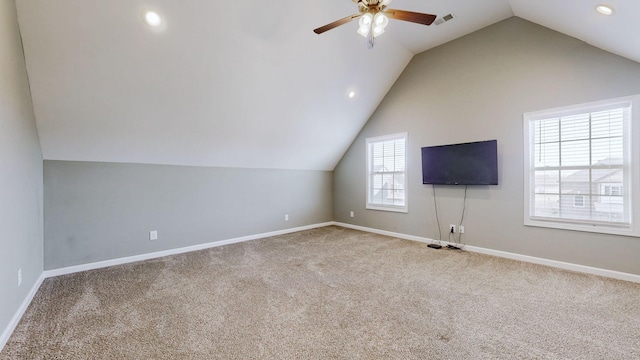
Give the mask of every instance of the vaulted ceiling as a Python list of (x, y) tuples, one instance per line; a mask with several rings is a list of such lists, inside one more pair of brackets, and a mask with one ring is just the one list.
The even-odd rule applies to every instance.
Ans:
[[(356, 33), (357, 21), (316, 36), (311, 30), (358, 11), (351, 0), (283, 0), (264, 2), (206, 0), (128, 0), (16, 0), (40, 141), (44, 159), (262, 168), (332, 170), (382, 99), (414, 55), (515, 15), (577, 38), (598, 47), (640, 62), (640, 2), (636, 0), (608, 0), (615, 9), (614, 15), (606, 17), (595, 12), (596, 0), (394, 0), (389, 7), (439, 15), (454, 14), (454, 19), (439, 25), (426, 26), (392, 20), (371, 51), (367, 49), (365, 39)], [(162, 16), (162, 24), (154, 29), (142, 21), (145, 10), (154, 10)]]

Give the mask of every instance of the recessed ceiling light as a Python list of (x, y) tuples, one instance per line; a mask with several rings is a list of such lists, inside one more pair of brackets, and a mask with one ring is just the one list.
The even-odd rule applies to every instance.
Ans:
[(147, 11), (144, 16), (145, 21), (151, 26), (155, 27), (160, 25), (162, 21), (160, 15), (157, 13), (153, 11)]
[(604, 15), (611, 15), (614, 13), (614, 9), (610, 6), (606, 5), (597, 5), (596, 7), (596, 11), (601, 14)]
[(355, 91), (351, 91), (348, 93), (348, 97), (351, 99), (353, 99), (354, 98), (356, 94)]

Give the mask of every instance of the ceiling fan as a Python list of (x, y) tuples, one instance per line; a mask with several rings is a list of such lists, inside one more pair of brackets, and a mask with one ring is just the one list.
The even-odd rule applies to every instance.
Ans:
[(388, 9), (387, 6), (391, 0), (351, 0), (358, 4), (359, 13), (343, 18), (313, 30), (316, 34), (320, 34), (358, 18), (360, 18), (359, 23), (359, 27), (357, 32), (368, 39), (368, 47), (371, 49), (374, 45), (375, 38), (384, 32), (389, 20), (389, 18), (417, 23), (429, 26), (436, 19), (436, 15), (393, 9)]

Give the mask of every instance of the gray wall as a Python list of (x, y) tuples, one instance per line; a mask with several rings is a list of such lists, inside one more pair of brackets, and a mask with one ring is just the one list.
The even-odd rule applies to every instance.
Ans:
[[(431, 185), (422, 185), (420, 148), (425, 146), (493, 139), (498, 139), (499, 173), (500, 186), (469, 186), (465, 222), (466, 232), (461, 241), (470, 245), (631, 273), (640, 275), (640, 239), (628, 237), (529, 227), (523, 226), (523, 113), (533, 111), (636, 94), (640, 93), (640, 64), (603, 51), (577, 40), (514, 17), (447, 44), (415, 56), (363, 129), (334, 171), (334, 216), (337, 221), (424, 237), (438, 238)], [(365, 210), (365, 137), (408, 131), (409, 214)], [(437, 186), (437, 200), (443, 235), (446, 241), (448, 224), (457, 224), (460, 220), (464, 188), (452, 186)], [(348, 217), (350, 209), (356, 212), (355, 218)]]
[[(15, 6), (15, 1), (0, 1), (0, 243), (0, 333), (4, 330), (15, 313), (42, 272), (43, 257), (42, 224), (42, 160), (24, 62)], [(17, 284), (17, 270), (22, 267), (23, 281), (21, 288)]]
[[(332, 173), (325, 171), (245, 169), (85, 162), (48, 161), (44, 162), (45, 226), (45, 270), (141, 254), (320, 223), (332, 220)], [(149, 230), (158, 230), (159, 239), (155, 241), (149, 241)], [(284, 214), (289, 214), (289, 222), (284, 221)]]

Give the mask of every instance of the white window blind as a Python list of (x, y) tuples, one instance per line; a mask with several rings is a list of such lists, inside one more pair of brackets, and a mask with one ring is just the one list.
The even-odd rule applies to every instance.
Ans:
[(579, 230), (582, 225), (588, 231), (609, 232), (605, 230), (594, 230), (594, 228), (632, 228), (633, 223), (632, 212), (633, 198), (631, 194), (632, 187), (631, 138), (631, 121), (632, 101), (613, 101), (609, 103), (602, 102), (589, 106), (570, 107), (561, 109), (525, 114), (525, 141), (529, 142), (525, 160), (529, 165), (525, 170), (525, 190), (525, 224), (546, 226), (544, 224), (555, 223), (554, 227), (563, 228), (562, 224), (570, 224), (564, 228)]
[(367, 153), (367, 202), (366, 207), (370, 209), (396, 211), (406, 212), (407, 208), (406, 163), (406, 144), (407, 136), (405, 133), (366, 139)]

